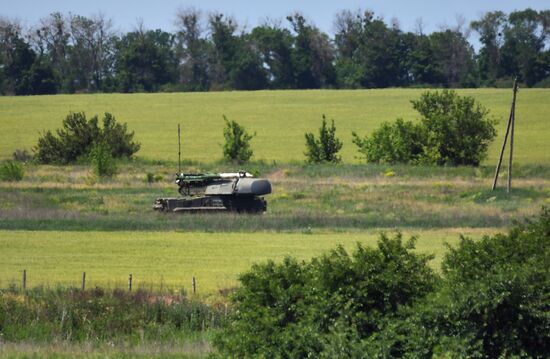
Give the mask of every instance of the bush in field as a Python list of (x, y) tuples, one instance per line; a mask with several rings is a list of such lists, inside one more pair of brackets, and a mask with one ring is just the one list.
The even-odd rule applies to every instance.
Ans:
[(353, 132), (353, 141), (358, 147), (360, 152), (365, 158), (367, 162), (382, 163), (414, 163), (418, 162), (423, 153), (424, 132), (421, 126), (409, 121), (405, 121), (401, 119), (397, 119), (394, 123), (385, 122), (368, 137), (362, 138)]
[(116, 164), (112, 156), (110, 147), (106, 143), (101, 142), (93, 146), (90, 152), (90, 158), (94, 174), (99, 177), (111, 177), (116, 174), (117, 169)]
[(489, 145), (496, 136), (495, 121), (489, 117), (489, 111), (471, 97), (467, 96), (461, 97), (455, 91), (444, 90), (440, 92), (426, 92), (422, 94), (420, 99), (412, 102), (414, 109), (418, 111), (421, 116), (421, 123), (426, 132), (426, 140), (424, 157), (430, 162), (440, 165), (444, 164), (459, 165), (479, 165), (486, 156)]
[(235, 306), (230, 325), (218, 336), (215, 343), (225, 357), (318, 357), (334, 331), (342, 327), (351, 328), (361, 337), (367, 337), (376, 333), (381, 322), (385, 316), (391, 317), (402, 306), (410, 305), (434, 289), (435, 276), (427, 264), (430, 257), (413, 253), (414, 245), (412, 240), (404, 244), (400, 235), (392, 239), (382, 235), (375, 250), (358, 244), (357, 249), (350, 254), (340, 247), (307, 263), (288, 258), (279, 264), (272, 262), (255, 266), (240, 278), (242, 284), (233, 298)]
[(339, 248), (308, 263), (286, 258), (280, 265), (272, 262), (255, 266), (240, 278), (242, 284), (233, 297), (235, 308), (228, 325), (214, 342), (225, 357), (312, 357), (382, 358), (393, 357), (422, 358), (457, 358), (546, 357), (550, 350), (550, 270), (550, 210), (545, 208), (537, 220), (516, 226), (506, 234), (500, 234), (477, 241), (463, 238), (457, 248), (450, 248), (442, 263), (442, 276), (435, 275), (426, 264), (430, 257), (414, 254), (412, 242), (404, 245), (399, 235), (393, 239), (382, 236), (376, 250), (359, 246), (352, 255)]
[(97, 115), (88, 120), (83, 112), (76, 113), (70, 113), (63, 121), (63, 128), (57, 130), (55, 134), (50, 131), (46, 131), (39, 139), (35, 151), (35, 157), (38, 162), (46, 164), (50, 163), (61, 164), (66, 164), (74, 162), (81, 158), (88, 156), (94, 145), (101, 142), (107, 144), (110, 149), (111, 155), (116, 158), (125, 157), (130, 157), (139, 150), (140, 144), (133, 141), (134, 133), (129, 133), (126, 124), (117, 123), (114, 116), (106, 112), (102, 120), (103, 127), (99, 127), (99, 121)]
[(398, 119), (394, 124), (385, 123), (369, 136), (362, 138), (354, 133), (354, 142), (368, 162), (383, 163), (381, 162), (426, 163), (440, 165), (470, 165), (477, 166), (486, 158), (488, 147), (496, 136), (495, 121), (489, 117), (489, 111), (471, 97), (462, 97), (452, 90), (424, 92), (420, 99), (412, 101), (413, 108), (421, 114), (420, 123), (416, 124)]
[(326, 162), (333, 163), (339, 163), (342, 159), (336, 154), (342, 149), (342, 143), (335, 135), (336, 128), (333, 119), (331, 126), (327, 128), (327, 123), (325, 115), (323, 115), (321, 128), (319, 130), (319, 139), (316, 139), (313, 133), (305, 133), (306, 145), (306, 151), (305, 153), (308, 163), (322, 163)]
[(21, 163), (11, 160), (4, 162), (0, 167), (0, 180), (7, 181), (19, 181), (23, 179), (24, 173), (23, 165)]
[(249, 134), (246, 129), (235, 121), (227, 119), (224, 114), (223, 118), (226, 125), (223, 131), (225, 142), (223, 146), (223, 154), (225, 159), (229, 161), (239, 163), (239, 164), (248, 162), (253, 155), (253, 151), (250, 147), (250, 142), (255, 135), (256, 134)]
[[(450, 248), (442, 263), (442, 278), (436, 291), (411, 307), (401, 308), (395, 318), (386, 318), (376, 338), (361, 341), (357, 336), (348, 336), (353, 339), (346, 341), (355, 352), (368, 353), (366, 357), (483, 358), (520, 357), (545, 357), (550, 350), (550, 321), (548, 296), (550, 292), (550, 211), (543, 208), (538, 220), (514, 227), (508, 233), (485, 237), (479, 241), (463, 238), (457, 248)], [(338, 332), (336, 338), (340, 338), (343, 334)]]

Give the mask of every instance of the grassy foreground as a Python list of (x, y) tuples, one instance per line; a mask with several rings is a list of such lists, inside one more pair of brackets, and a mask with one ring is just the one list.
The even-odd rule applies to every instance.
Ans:
[[(177, 290), (185, 289), (189, 292), (193, 275), (197, 278), (197, 294), (212, 295), (219, 290), (236, 286), (238, 274), (249, 269), (252, 264), (270, 259), (279, 260), (288, 255), (307, 260), (340, 244), (350, 250), (359, 242), (369, 245), (375, 245), (378, 235), (376, 230), (357, 233), (197, 233), (159, 232), (73, 232), (41, 231), (0, 231), (0, 251), (2, 258), (0, 265), (0, 288), (11, 284), (20, 285), (22, 269), (27, 269), (28, 286), (51, 285), (59, 284), (79, 286), (82, 272), (86, 270), (88, 286), (124, 287), (129, 274), (133, 273), (134, 286), (157, 289), (162, 285)], [(463, 228), (439, 230), (404, 230), (405, 235), (418, 235), (417, 251), (435, 254), (434, 268), (439, 268), (439, 264), (446, 249), (445, 243), (456, 244), (461, 232), (478, 239), (483, 234), (493, 233), (495, 229), (469, 229)]]
[[(9, 158), (15, 149), (34, 147), (41, 131), (59, 128), (62, 120), (69, 111), (85, 111), (89, 116), (111, 111), (119, 121), (127, 122), (142, 145), (139, 156), (147, 159), (164, 160), (177, 158), (177, 143), (176, 128), (178, 123), (182, 123), (183, 139), (183, 159), (212, 163), (221, 157), (223, 114), (241, 123), (249, 130), (258, 134), (252, 143), (256, 159), (281, 162), (300, 161), (304, 159), (304, 132), (318, 131), (322, 113), (336, 120), (337, 134), (344, 142), (342, 157), (345, 162), (358, 162), (356, 146), (351, 143), (351, 130), (361, 134), (369, 132), (385, 121), (392, 121), (398, 118), (413, 119), (417, 117), (409, 101), (418, 98), (424, 90), (416, 89), (384, 89), (379, 90), (328, 90), (233, 92), (146, 94), (108, 94), (0, 97), (0, 159)], [(550, 89), (523, 89), (519, 92), (516, 117), (515, 161), (524, 164), (548, 161), (550, 124), (546, 117), (550, 110)], [(505, 130), (511, 102), (511, 90), (493, 89), (470, 89), (457, 91), (462, 95), (472, 95), (489, 109), (494, 117), (499, 120), (498, 137), (491, 147), (488, 162), (492, 165), (496, 160)]]

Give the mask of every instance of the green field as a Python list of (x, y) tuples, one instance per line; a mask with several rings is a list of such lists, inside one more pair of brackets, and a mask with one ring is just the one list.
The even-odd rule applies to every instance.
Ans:
[[(344, 162), (358, 162), (356, 147), (351, 142), (351, 131), (366, 133), (378, 126), (382, 121), (392, 121), (397, 118), (414, 119), (416, 115), (410, 104), (410, 100), (418, 98), (423, 90), (415, 89), (385, 89), (381, 90), (332, 90), (233, 92), (147, 94), (95, 94), (17, 97), (0, 97), (0, 159), (8, 158), (16, 148), (33, 148), (41, 131), (59, 128), (64, 117), (69, 111), (84, 111), (89, 115), (111, 112), (121, 121), (128, 123), (130, 129), (135, 131), (137, 140), (143, 144), (138, 156), (149, 159), (175, 160), (177, 155), (176, 125), (181, 122), (183, 133), (183, 158), (191, 160), (211, 163), (221, 158), (223, 115), (238, 121), (258, 135), (252, 142), (256, 160), (284, 162), (304, 160), (304, 132), (309, 131), (318, 132), (322, 113), (336, 120), (337, 133), (344, 141), (342, 155)], [(519, 93), (516, 114), (516, 142), (515, 161), (522, 164), (543, 163), (548, 160), (550, 124), (548, 117), (550, 110), (550, 89), (522, 89)], [(500, 121), (498, 128), (499, 136), (491, 148), (488, 163), (494, 164), (502, 140), (511, 102), (511, 91), (495, 89), (458, 90), (460, 94), (473, 96), (490, 109), (492, 114)]]
[[(375, 245), (378, 235), (376, 231), (366, 231), (359, 233), (321, 233), (309, 234), (287, 233), (227, 233), (133, 232), (70, 232), (48, 231), (0, 231), (0, 251), (2, 258), (0, 269), (0, 287), (6, 287), (11, 283), (20, 284), (22, 270), (27, 268), (28, 286), (64, 284), (78, 286), (83, 271), (87, 272), (88, 286), (125, 286), (129, 273), (132, 273), (136, 286), (158, 289), (162, 285), (175, 289), (185, 288), (189, 292), (192, 276), (197, 277), (198, 294), (211, 295), (221, 289), (234, 287), (237, 283), (237, 276), (255, 263), (264, 262), (269, 259), (280, 260), (285, 256), (292, 256), (302, 259), (309, 259), (341, 244), (348, 249), (352, 249), (358, 241), (369, 246)], [(445, 244), (457, 244), (460, 232), (478, 239), (482, 233), (493, 233), (495, 229), (472, 229), (465, 228), (440, 230), (406, 230), (405, 235), (418, 235), (417, 251), (436, 255), (433, 266), (437, 269), (446, 249)]]
[[(143, 146), (137, 160), (119, 164), (119, 172), (112, 180), (94, 181), (87, 166), (50, 166), (26, 165), (22, 182), (0, 182), (0, 288), (19, 278), (22, 268), (29, 270), (29, 283), (33, 285), (77, 282), (83, 270), (88, 273), (91, 285), (124, 285), (128, 273), (132, 272), (138, 283), (189, 287), (190, 278), (195, 274), (205, 294), (236, 285), (237, 274), (249, 268), (252, 263), (292, 255), (307, 259), (342, 243), (349, 247), (357, 241), (373, 244), (378, 230), (404, 229), (421, 234), (418, 250), (437, 253), (436, 267), (444, 250), (443, 241), (456, 241), (460, 232), (472, 232), (479, 237), (488, 228), (503, 230), (515, 220), (537, 213), (542, 205), (550, 204), (550, 142), (546, 139), (550, 130), (550, 90), (522, 89), (519, 94), (517, 111), (514, 191), (510, 197), (502, 190), (490, 191), (494, 163), (502, 138), (511, 100), (511, 91), (492, 89), (458, 90), (462, 95), (471, 95), (487, 106), (499, 121), (499, 137), (491, 148), (490, 159), (480, 168), (392, 166), (359, 164), (355, 147), (351, 142), (351, 130), (366, 133), (384, 121), (415, 117), (409, 101), (421, 95), (422, 90), (410, 89), (345, 91), (278, 91), (152, 94), (105, 94), (16, 97), (0, 97), (0, 159), (8, 159), (16, 148), (32, 148), (42, 130), (58, 128), (68, 111), (84, 111), (89, 115), (110, 111), (129, 126)], [(256, 160), (248, 166), (273, 182), (274, 193), (267, 197), (269, 209), (264, 216), (210, 215), (188, 216), (170, 216), (151, 212), (151, 205), (156, 197), (176, 195), (173, 179), (177, 146), (176, 125), (183, 125), (183, 145), (184, 171), (211, 171), (234, 170), (233, 166), (217, 162), (221, 157), (223, 114), (242, 123), (258, 136), (252, 141)], [(339, 135), (344, 140), (343, 165), (304, 166), (304, 131), (318, 131), (322, 113), (335, 119)], [(147, 184), (145, 180), (147, 172), (162, 176), (160, 183)]]

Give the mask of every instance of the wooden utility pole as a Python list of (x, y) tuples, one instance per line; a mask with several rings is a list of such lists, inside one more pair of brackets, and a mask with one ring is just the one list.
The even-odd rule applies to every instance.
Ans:
[(494, 191), (496, 188), (498, 177), (500, 170), (505, 149), (509, 134), (510, 134), (510, 151), (508, 173), (508, 182), (507, 193), (510, 193), (511, 185), (512, 169), (513, 147), (514, 128), (515, 118), (515, 112), (516, 96), (518, 89), (517, 80), (517, 76), (514, 81), (513, 90), (513, 97), (509, 119), (507, 125), (506, 133), (500, 153), (499, 159), (497, 164), (494, 178), (492, 188)]
[(131, 292), (132, 290), (132, 275), (130, 272), (128, 279), (128, 292)]

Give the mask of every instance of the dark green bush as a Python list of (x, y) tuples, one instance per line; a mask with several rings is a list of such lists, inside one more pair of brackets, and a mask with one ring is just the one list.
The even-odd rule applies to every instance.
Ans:
[(397, 119), (394, 123), (385, 122), (368, 137), (362, 138), (353, 131), (353, 143), (357, 145), (360, 153), (364, 156), (367, 162), (382, 163), (417, 163), (420, 159), (423, 153), (424, 133), (422, 127), (409, 121), (405, 121), (401, 119)]
[(226, 125), (223, 131), (225, 142), (223, 146), (223, 152), (224, 158), (228, 161), (235, 162), (240, 164), (248, 162), (253, 155), (253, 151), (250, 147), (250, 142), (255, 135), (256, 134), (249, 134), (246, 129), (235, 121), (227, 119), (224, 114), (223, 118)]
[(24, 169), (22, 164), (13, 160), (9, 160), (4, 163), (0, 166), (0, 180), (7, 181), (19, 181), (23, 179), (24, 173)]
[(421, 116), (421, 123), (426, 133), (424, 156), (428, 162), (440, 165), (446, 164), (457, 165), (478, 165), (486, 158), (488, 147), (496, 136), (495, 121), (489, 117), (489, 111), (472, 97), (466, 96), (460, 96), (452, 90), (444, 90), (440, 92), (426, 92), (422, 94), (420, 99), (412, 102), (414, 109), (418, 111)]
[(364, 342), (354, 345), (370, 353), (372, 357), (391, 352), (394, 357), (454, 357), (490, 358), (513, 357), (546, 357), (550, 351), (550, 241), (550, 211), (544, 208), (537, 220), (516, 226), (507, 234), (498, 234), (491, 237), (487, 236), (478, 242), (464, 237), (456, 248), (450, 248), (442, 263), (443, 275), (440, 286), (427, 299), (401, 311), (395, 319), (387, 320), (376, 341)]
[(386, 162), (393, 163), (399, 162), (406, 163), (425, 163), (441, 165), (470, 165), (477, 166), (486, 158), (488, 147), (496, 136), (495, 121), (489, 117), (489, 111), (471, 97), (462, 97), (450, 90), (423, 93), (420, 99), (412, 101), (413, 108), (421, 115), (420, 123), (416, 124), (399, 119), (393, 124), (385, 123), (369, 136), (362, 138), (354, 133), (354, 142), (359, 148), (359, 152), (365, 156), (367, 162), (382, 163)]
[(280, 265), (272, 262), (253, 266), (251, 271), (241, 276), (242, 287), (238, 289), (233, 298), (235, 309), (228, 325), (214, 342), (223, 357), (278, 357), (283, 358), (306, 357), (386, 358), (393, 357), (416, 358), (458, 358), (547, 357), (550, 350), (550, 211), (544, 208), (537, 220), (517, 225), (507, 234), (499, 234), (476, 241), (464, 237), (456, 248), (450, 248), (443, 261), (441, 277), (434, 275), (427, 264), (429, 257), (414, 254), (412, 243), (403, 245), (400, 235), (393, 239), (382, 236), (376, 250), (359, 246), (353, 254), (346, 253), (341, 247), (309, 262), (300, 262), (287, 257)]
[(126, 124), (117, 123), (113, 115), (105, 113), (102, 122), (104, 127), (99, 127), (98, 118), (99, 117), (95, 116), (88, 120), (83, 112), (71, 113), (63, 120), (63, 128), (57, 130), (55, 135), (50, 131), (46, 131), (39, 139), (35, 151), (35, 158), (40, 163), (47, 164), (51, 163), (58, 164), (65, 164), (72, 163), (81, 158), (87, 157), (95, 144), (100, 143), (105, 143), (110, 149), (111, 154), (113, 158), (130, 157), (139, 150), (141, 144), (133, 142), (134, 132), (129, 133)]
[(313, 133), (305, 133), (306, 145), (306, 151), (305, 153), (307, 162), (312, 163), (337, 163), (341, 162), (341, 158), (337, 154), (341, 149), (343, 145), (341, 141), (335, 136), (336, 129), (333, 119), (330, 127), (327, 127), (327, 123), (325, 115), (322, 115), (322, 124), (319, 130), (319, 139), (316, 139)]
[(414, 245), (412, 240), (404, 244), (400, 235), (392, 239), (382, 235), (375, 250), (358, 244), (357, 249), (351, 255), (340, 247), (307, 263), (288, 258), (278, 265), (273, 262), (253, 266), (251, 271), (241, 276), (242, 287), (238, 289), (234, 297), (235, 311), (231, 318), (231, 324), (217, 337), (216, 345), (226, 357), (260, 356), (269, 357), (314, 357), (320, 354), (334, 331), (341, 327), (353, 327), (357, 337), (364, 338), (377, 332), (382, 319), (397, 312), (399, 307), (410, 305), (432, 290), (435, 284), (435, 276), (427, 264), (430, 257), (413, 253)]

